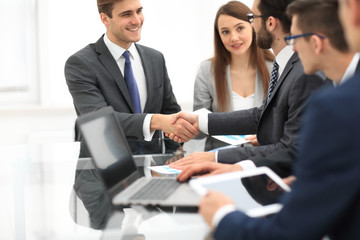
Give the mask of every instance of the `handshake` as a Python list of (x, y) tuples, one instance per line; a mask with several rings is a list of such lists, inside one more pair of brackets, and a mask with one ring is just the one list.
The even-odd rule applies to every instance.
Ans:
[(169, 115), (159, 114), (154, 114), (151, 120), (150, 126), (150, 130), (153, 131), (158, 130), (162, 130), (165, 134), (168, 137), (174, 141), (180, 143), (188, 141), (199, 134), (199, 126), (198, 115), (184, 112), (177, 112), (179, 113)]

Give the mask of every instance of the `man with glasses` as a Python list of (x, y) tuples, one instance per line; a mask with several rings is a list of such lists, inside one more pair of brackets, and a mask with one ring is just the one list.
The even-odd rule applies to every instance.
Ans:
[[(209, 225), (215, 228), (214, 238), (218, 240), (224, 239), (321, 239), (326, 235), (331, 239), (360, 239), (360, 160), (360, 143), (358, 139), (360, 132), (360, 109), (355, 103), (360, 102), (360, 74), (335, 88), (327, 88), (319, 92), (311, 98), (304, 115), (302, 129), (299, 139), (299, 153), (295, 168), (296, 179), (290, 192), (282, 199), (283, 207), (280, 212), (269, 218), (251, 218), (239, 211), (235, 211), (230, 199), (220, 193), (209, 192), (201, 202), (199, 211)], [(287, 42), (291, 43), (303, 62), (306, 73), (312, 73), (318, 70), (322, 70), (338, 84), (358, 70), (359, 57), (348, 50), (337, 14), (338, 8), (337, 0), (297, 0), (288, 6), (288, 13), (292, 17), (291, 36), (286, 37)], [(360, 19), (360, 0), (347, 0), (350, 4), (340, 7), (344, 26), (348, 28), (346, 35), (352, 51), (360, 51), (360, 22), (353, 19)], [(345, 26), (346, 21), (352, 26)], [(344, 12), (351, 12), (347, 16)]]
[[(317, 75), (313, 75), (309, 76), (304, 74), (303, 67), (298, 57), (297, 53), (294, 53), (291, 46), (287, 46), (284, 37), (289, 35), (291, 22), (284, 14), (287, 7), (291, 0), (274, 1), (272, 0), (255, 0), (252, 9), (252, 13), (248, 15), (251, 23), (255, 30), (257, 44), (260, 48), (267, 49), (272, 48), (276, 56), (271, 76), (268, 96), (261, 107), (251, 109), (247, 110), (224, 113), (201, 114), (197, 115), (181, 112), (177, 116), (199, 125), (200, 130), (211, 135), (236, 134), (257, 134), (258, 141), (261, 146), (253, 147), (239, 147), (220, 150), (217, 152), (193, 153), (178, 161), (169, 166), (180, 169), (194, 163), (206, 162), (235, 163), (246, 159), (239, 165), (243, 168), (265, 165), (263, 160), (251, 159), (256, 155), (265, 156), (282, 149), (292, 148), (297, 139), (300, 122), (301, 113), (307, 99), (311, 92), (324, 84), (324, 81)], [(249, 158), (254, 161), (248, 161)]]

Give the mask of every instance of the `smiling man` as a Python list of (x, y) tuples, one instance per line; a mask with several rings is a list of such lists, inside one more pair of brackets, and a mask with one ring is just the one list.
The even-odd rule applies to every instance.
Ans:
[[(162, 133), (154, 130), (161, 130), (165, 132), (177, 132), (183, 136), (185, 141), (198, 133), (192, 125), (184, 121), (184, 125), (178, 124), (171, 124), (169, 114), (178, 112), (180, 108), (173, 93), (164, 58), (161, 53), (153, 49), (137, 44), (141, 37), (141, 32), (144, 20), (143, 7), (139, 0), (96, 0), (101, 20), (106, 28), (106, 33), (95, 43), (87, 46), (70, 57), (67, 61), (65, 67), (65, 75), (69, 90), (73, 98), (75, 108), (77, 115), (81, 115), (98, 110), (103, 107), (112, 106), (116, 113), (117, 118), (123, 128), (133, 152), (138, 153), (158, 153), (162, 151), (162, 144), (158, 144), (162, 138)], [(176, 143), (168, 141), (168, 151), (173, 152), (177, 147)], [(88, 156), (87, 152), (83, 151), (81, 156)]]

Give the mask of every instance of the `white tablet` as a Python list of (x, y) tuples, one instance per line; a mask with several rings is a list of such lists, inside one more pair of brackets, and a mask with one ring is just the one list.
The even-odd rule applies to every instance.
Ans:
[(194, 179), (190, 180), (189, 184), (196, 192), (202, 195), (206, 194), (208, 190), (213, 190), (221, 192), (225, 194), (231, 198), (239, 210), (244, 212), (251, 217), (259, 217), (264, 216), (278, 212), (283, 207), (279, 202), (279, 198), (286, 192), (290, 192), (290, 188), (283, 182), (281, 178), (270, 169), (266, 167), (260, 167), (258, 168), (244, 171), (234, 172), (212, 176)]

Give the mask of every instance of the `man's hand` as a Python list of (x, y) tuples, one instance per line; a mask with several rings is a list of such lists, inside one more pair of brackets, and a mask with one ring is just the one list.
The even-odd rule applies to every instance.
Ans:
[(157, 130), (161, 130), (166, 133), (171, 134), (178, 137), (178, 141), (176, 142), (185, 142), (189, 140), (199, 134), (199, 132), (197, 128), (192, 125), (192, 123), (188, 122), (188, 121), (181, 118), (176, 121), (174, 121), (176, 113), (172, 115), (154, 114), (151, 120), (150, 126), (150, 130), (153, 131)]
[(258, 139), (257, 141), (257, 137), (256, 135), (252, 135), (247, 137), (244, 139), (249, 141), (249, 143), (250, 143), (254, 146), (259, 146)]
[(218, 210), (225, 205), (234, 204), (233, 202), (230, 198), (223, 194), (219, 192), (213, 191), (209, 191), (203, 198), (200, 203), (199, 208), (199, 214), (203, 217), (205, 221), (209, 226), (213, 228), (212, 224), (212, 220), (217, 210)]
[[(199, 131), (199, 126), (198, 115), (184, 112), (180, 112), (176, 114), (171, 115), (173, 116), (172, 120), (172, 124), (177, 124), (180, 120), (180, 122), (184, 120), (190, 123)], [(183, 140), (180, 136), (172, 132), (166, 132), (166, 136), (173, 140), (173, 141), (181, 143)]]
[(183, 182), (187, 181), (191, 176), (195, 176), (200, 175), (203, 177), (213, 175), (221, 174), (236, 171), (243, 171), (242, 167), (238, 164), (225, 164), (210, 162), (205, 162), (201, 163), (190, 165), (179, 167), (172, 167), (172, 165), (169, 166), (183, 171), (177, 176), (177, 181)]
[(215, 162), (215, 153), (213, 152), (196, 152), (191, 154), (171, 164), (170, 165), (171, 168), (175, 168), (182, 167), (196, 163), (209, 162)]
[(291, 185), (295, 182), (296, 178), (296, 177), (292, 175), (286, 178), (284, 178), (282, 179), (284, 183), (290, 187), (291, 187)]

